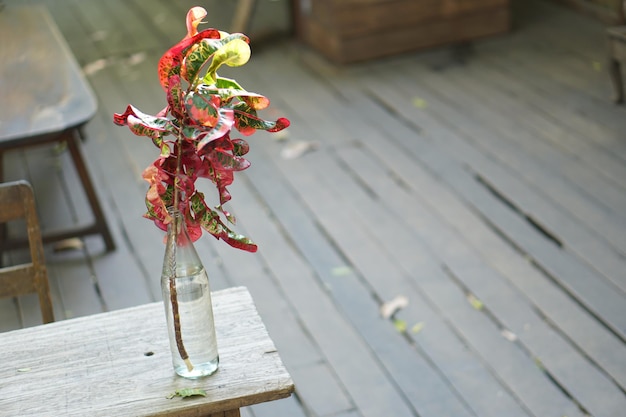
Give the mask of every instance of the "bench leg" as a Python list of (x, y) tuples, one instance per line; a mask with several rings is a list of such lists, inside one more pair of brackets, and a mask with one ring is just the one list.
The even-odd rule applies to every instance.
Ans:
[(620, 61), (615, 59), (611, 59), (609, 63), (609, 72), (612, 82), (614, 88), (614, 92), (613, 101), (616, 103), (624, 103), (624, 88), (622, 78)]
[(66, 136), (66, 142), (75, 166), (95, 219), (95, 227), (97, 231), (103, 238), (107, 251), (112, 251), (116, 248), (108, 227), (96, 193), (85, 164), (79, 145), (79, 132), (75, 130), (69, 132)]

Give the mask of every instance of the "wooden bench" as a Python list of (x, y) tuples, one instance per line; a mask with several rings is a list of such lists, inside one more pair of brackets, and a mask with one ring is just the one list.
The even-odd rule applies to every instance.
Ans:
[[(46, 415), (63, 416), (185, 416), (238, 417), (240, 407), (287, 397), (295, 390), (292, 379), (283, 365), (246, 288), (238, 287), (213, 293), (214, 312), (221, 366), (216, 374), (202, 379), (189, 380), (176, 376), (172, 367), (164, 310), (161, 302), (13, 331), (0, 334), (0, 350), (3, 360), (0, 370), (0, 408), (2, 414), (21, 417)], [(174, 392), (186, 388), (199, 388), (206, 391), (206, 397), (169, 398)]]
[[(94, 222), (90, 225), (43, 236), (44, 243), (93, 234), (102, 234), (107, 250), (113, 250), (115, 246), (80, 149), (81, 127), (93, 117), (97, 108), (95, 97), (66, 43), (46, 9), (40, 6), (22, 6), (18, 7), (6, 7), (0, 10), (0, 37), (2, 44), (0, 51), (0, 136), (0, 181), (3, 180), (2, 154), (10, 150), (57, 143), (66, 143), (94, 216)], [(2, 241), (0, 247), (26, 246), (27, 242), (12, 242)]]

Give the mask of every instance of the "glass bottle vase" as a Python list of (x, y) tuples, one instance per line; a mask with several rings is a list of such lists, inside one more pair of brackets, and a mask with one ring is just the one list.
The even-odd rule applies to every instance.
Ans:
[(188, 234), (183, 217), (179, 212), (171, 212), (173, 219), (168, 226), (166, 248), (161, 279), (161, 285), (174, 370), (180, 376), (193, 379), (213, 374), (217, 370), (219, 361), (210, 290), (207, 273)]

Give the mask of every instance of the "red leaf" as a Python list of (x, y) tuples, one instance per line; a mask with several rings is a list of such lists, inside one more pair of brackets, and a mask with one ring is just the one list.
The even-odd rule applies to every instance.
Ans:
[(160, 59), (158, 65), (158, 74), (160, 83), (163, 89), (167, 92), (170, 77), (180, 73), (180, 67), (186, 50), (201, 39), (220, 39), (221, 36), (219, 31), (215, 29), (207, 29), (190, 37), (186, 37), (167, 51)]
[(205, 156), (209, 159), (215, 170), (240, 171), (244, 170), (250, 166), (250, 162), (243, 157), (235, 156), (228, 152), (218, 149), (214, 149)]

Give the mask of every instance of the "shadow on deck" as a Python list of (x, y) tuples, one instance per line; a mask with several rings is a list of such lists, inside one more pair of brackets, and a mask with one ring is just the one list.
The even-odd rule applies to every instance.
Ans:
[[(284, 39), (257, 49), (247, 66), (222, 74), (236, 77), (244, 87), (272, 98), (272, 114), (290, 117), (292, 125), (281, 139), (259, 133), (250, 138), (252, 168), (235, 178), (231, 208), (238, 218), (237, 230), (252, 237), (261, 248), (256, 255), (238, 252), (205, 236), (197, 243), (215, 289), (247, 285), (296, 385), (296, 397), (246, 409), (247, 416), (401, 417), (406, 416), (620, 416), (626, 406), (626, 108), (611, 104), (603, 24), (547, 2), (517, 1), (513, 10), (514, 30), (507, 35), (474, 43), (460, 55), (444, 48), (345, 67), (335, 67), (298, 44)], [(157, 155), (151, 143), (111, 124), (112, 113), (122, 111), (129, 102), (150, 114), (165, 106), (154, 68), (162, 52), (184, 35), (183, 18), (187, 7), (173, 2), (71, 0), (47, 4), (99, 97), (99, 114), (88, 124), (84, 150), (119, 250), (106, 254), (98, 237), (86, 239), (78, 250), (47, 253), (56, 317), (63, 319), (160, 300), (159, 279), (163, 252), (162, 233), (143, 218), (145, 186), (140, 173)], [(43, 228), (84, 221), (89, 212), (64, 151), (41, 149), (5, 161), (6, 179), (25, 177), (35, 185)], [(26, 297), (16, 300), (0, 300), (0, 331), (38, 324), (37, 300)], [(387, 320), (380, 315), (379, 306), (402, 295), (409, 304)], [(286, 2), (267, 2), (265, 18), (287, 19)], [(314, 144), (308, 152), (289, 159), (289, 151)], [(163, 22), (171, 13), (182, 17), (172, 28)], [(216, 17), (209, 25), (225, 28)], [(219, 11), (229, 19), (232, 7)], [(204, 7), (215, 11), (217, 0)]]

